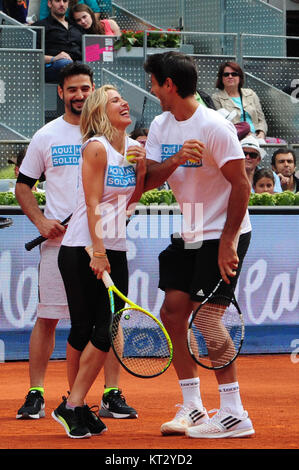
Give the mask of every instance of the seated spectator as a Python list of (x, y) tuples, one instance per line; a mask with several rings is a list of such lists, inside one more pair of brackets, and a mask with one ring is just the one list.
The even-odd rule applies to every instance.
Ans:
[(144, 128), (135, 128), (133, 132), (130, 135), (131, 138), (141, 143), (142, 146), (145, 147), (148, 133), (148, 129)]
[[(14, 173), (16, 180), (18, 177), (19, 173), (19, 169), (24, 158), (26, 153), (27, 148), (22, 148), (17, 154), (12, 156), (7, 160), (9, 164), (13, 164), (14, 166)], [(39, 179), (32, 188), (32, 191), (39, 191), (38, 186), (39, 182), (45, 181), (45, 177), (43, 173)], [(13, 191), (14, 193), (14, 189), (13, 187)]]
[(35, 22), (32, 26), (43, 26), (45, 29), (45, 81), (47, 82), (58, 83), (59, 71), (64, 67), (74, 61), (82, 61), (82, 33), (79, 28), (68, 21), (65, 16), (69, 1), (67, 0), (47, 0), (50, 8), (50, 14), (46, 19)]
[[(208, 107), (208, 108), (216, 110), (216, 108), (213, 100), (207, 93), (202, 90), (197, 90), (195, 96), (197, 101), (204, 106)], [(236, 129), (239, 140), (243, 139), (246, 135), (250, 133), (250, 127), (248, 123), (246, 122), (241, 122), (239, 123), (235, 123), (234, 125)], [(233, 118), (233, 113), (229, 113), (229, 112), (223, 109), (219, 109), (218, 111), (227, 119), (231, 121)]]
[[(100, 10), (101, 12), (99, 5), (98, 0), (69, 0), (69, 7), (66, 13), (66, 17), (70, 16), (69, 15), (69, 11), (77, 4), (85, 4), (91, 8), (91, 9), (95, 14), (98, 19), (100, 18)], [(48, 6), (48, 0), (40, 0), (40, 8), (39, 19), (41, 20), (46, 18), (49, 16), (50, 10)]]
[(258, 97), (252, 89), (247, 88), (243, 88), (244, 80), (244, 74), (240, 66), (234, 62), (225, 62), (220, 65), (218, 72), (216, 86), (220, 90), (213, 94), (212, 97), (216, 108), (219, 109), (223, 108), (230, 112), (235, 110), (236, 114), (232, 121), (233, 123), (248, 122), (250, 126), (251, 133), (261, 140), (259, 141), (264, 143), (268, 129), (264, 114)]
[(120, 36), (121, 32), (119, 27), (115, 21), (110, 19), (100, 19), (96, 18), (95, 14), (89, 6), (82, 4), (76, 4), (70, 11), (70, 19), (71, 19), (84, 30), (84, 34), (88, 34), (111, 35)]
[[(261, 163), (262, 157), (261, 158), (262, 152), (258, 141), (253, 135), (249, 135), (240, 141), (245, 157), (245, 167), (248, 178), (251, 184), (252, 192), (254, 192), (253, 182), (253, 178), (256, 170), (258, 169), (258, 165)], [(282, 192), (282, 189), (280, 183), (279, 177), (274, 173), (273, 174), (275, 181), (274, 192)]]
[(295, 176), (296, 166), (296, 155), (294, 151), (289, 149), (278, 149), (273, 153), (272, 160), (272, 167), (273, 171), (277, 174), (280, 179), (281, 186), (283, 191), (289, 190), (295, 193), (299, 192), (299, 179)]
[(13, 164), (14, 166), (14, 170), (15, 178), (17, 178), (19, 173), (19, 168), (25, 155), (27, 149), (23, 148), (17, 154), (12, 156), (7, 160), (9, 164)]
[(3, 3), (3, 11), (12, 18), (24, 24), (26, 21), (28, 6), (28, 0), (5, 0), (1, 3)]
[(274, 192), (275, 178), (272, 170), (267, 168), (260, 168), (255, 171), (253, 178), (253, 188), (255, 193), (262, 193), (267, 192), (271, 194), (275, 193)]

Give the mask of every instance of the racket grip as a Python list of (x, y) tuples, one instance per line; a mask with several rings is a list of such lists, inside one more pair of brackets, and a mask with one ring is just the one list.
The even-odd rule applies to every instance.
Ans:
[[(39, 236), (37, 237), (29, 242), (28, 241), (25, 245), (25, 249), (28, 251), (32, 250), (35, 247), (39, 245), (43, 242), (47, 240), (47, 238), (42, 236)], [(71, 213), (68, 217), (61, 222), (61, 225), (65, 226), (70, 219), (72, 215)]]
[(28, 241), (25, 245), (25, 249), (28, 251), (32, 250), (35, 247), (39, 245), (46, 240), (48, 239), (42, 236), (39, 236), (29, 242)]
[(105, 286), (107, 287), (105, 288), (108, 288), (114, 285), (114, 284), (110, 276), (107, 271), (104, 271), (102, 277), (102, 281), (103, 281)]

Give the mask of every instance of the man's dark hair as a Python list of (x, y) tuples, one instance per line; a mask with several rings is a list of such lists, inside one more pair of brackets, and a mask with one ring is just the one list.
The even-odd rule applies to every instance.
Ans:
[(291, 149), (281, 148), (282, 149), (277, 149), (273, 154), (271, 163), (273, 167), (276, 167), (276, 157), (278, 154), (282, 154), (284, 155), (290, 153), (293, 155), (294, 163), (296, 167), (296, 156), (295, 152)]
[(187, 96), (194, 95), (196, 91), (197, 79), (197, 72), (195, 64), (191, 57), (175, 51), (167, 52), (166, 53), (150, 55), (144, 65), (144, 69), (148, 74), (152, 74), (155, 78), (160, 86), (164, 84), (167, 78), (171, 78), (173, 82), (177, 87), (178, 95), (182, 98), (186, 98)]
[(74, 62), (62, 68), (59, 74), (59, 82), (58, 82), (60, 87), (63, 88), (64, 82), (67, 78), (72, 76), (79, 75), (88, 75), (90, 78), (92, 84), (94, 83), (93, 78), (93, 71), (90, 67), (85, 64), (83, 64), (76, 62)]

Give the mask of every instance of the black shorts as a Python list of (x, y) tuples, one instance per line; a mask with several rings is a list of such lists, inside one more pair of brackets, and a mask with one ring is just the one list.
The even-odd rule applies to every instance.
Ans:
[[(219, 239), (207, 240), (203, 242), (201, 247), (196, 249), (186, 249), (184, 242), (181, 238), (175, 238), (171, 236), (171, 244), (163, 251), (159, 254), (159, 269), (160, 273), (159, 284), (159, 288), (164, 291), (168, 289), (178, 290), (190, 294), (190, 299), (199, 302), (215, 288), (221, 278), (218, 262), (218, 255)], [(231, 284), (222, 283), (219, 292), (228, 295), (231, 288), (235, 289), (242, 265), (245, 256), (249, 246), (251, 236), (251, 232), (240, 235), (237, 251), (239, 259), (239, 263), (235, 278), (230, 278)]]
[[(98, 280), (90, 267), (90, 258), (83, 247), (75, 247), (61, 246), (58, 258), (58, 263), (65, 287), (70, 312), (71, 328), (68, 340), (69, 344), (81, 352), (89, 341), (97, 348), (107, 352), (110, 348), (109, 329), (111, 321), (111, 314), (109, 298), (107, 290), (102, 280)], [(128, 272), (126, 252), (122, 251), (107, 250), (107, 254), (111, 268), (111, 278), (120, 291), (127, 296), (128, 288)], [(115, 299), (115, 312), (124, 307), (124, 302), (116, 296)]]

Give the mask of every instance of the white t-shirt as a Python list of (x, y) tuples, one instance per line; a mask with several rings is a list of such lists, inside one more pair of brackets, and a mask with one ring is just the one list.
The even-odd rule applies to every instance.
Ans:
[[(234, 127), (231, 123), (223, 118), (220, 114), (213, 110), (200, 105), (191, 117), (184, 121), (177, 121), (171, 112), (165, 112), (155, 118), (150, 127), (146, 145), (146, 157), (157, 162), (162, 162), (179, 151), (185, 141), (191, 139), (197, 139), (206, 145), (201, 163), (192, 163), (188, 161), (176, 169), (168, 179), (169, 184), (181, 209), (184, 221), (181, 234), (185, 241), (194, 242), (211, 239), (220, 239), (226, 219), (227, 209), (231, 188), (231, 184), (227, 181), (220, 170), (223, 165), (231, 160), (245, 158)], [(252, 230), (247, 210), (241, 228), (241, 234)]]
[[(46, 203), (44, 214), (48, 219), (56, 219), (62, 221), (73, 212), (76, 204), (78, 181), (78, 173), (81, 144), (81, 139), (80, 126), (69, 124), (62, 116), (48, 123), (35, 133), (28, 147), (27, 151), (20, 168), (20, 172), (31, 178), (38, 179), (44, 171), (46, 179)], [(59, 246), (63, 237), (59, 237), (49, 240), (44, 243)]]
[[(105, 170), (104, 183), (104, 188), (102, 200), (97, 209), (97, 213), (101, 214), (102, 235), (100, 235), (103, 240), (106, 249), (115, 250), (126, 251), (126, 209), (129, 201), (135, 189), (136, 181), (135, 167), (126, 160), (126, 158), (114, 149), (104, 136), (99, 137), (93, 137), (82, 145), (82, 152), (89, 142), (94, 141), (100, 141), (104, 146), (107, 153), (107, 165)], [(64, 246), (90, 246), (91, 240), (88, 224), (85, 199), (82, 181), (82, 165), (84, 154), (80, 160), (79, 173), (78, 203), (69, 224), (62, 242)], [(130, 145), (139, 145), (139, 143), (126, 136), (125, 152)]]

